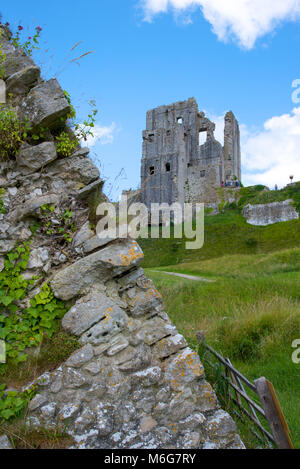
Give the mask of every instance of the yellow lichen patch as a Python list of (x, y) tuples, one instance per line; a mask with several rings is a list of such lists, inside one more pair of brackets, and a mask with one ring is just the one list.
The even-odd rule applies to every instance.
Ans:
[(126, 379), (122, 379), (122, 380), (117, 381), (113, 382), (115, 381), (110, 381), (108, 384), (109, 386), (114, 387), (120, 385), (126, 381)]
[(174, 380), (171, 380), (171, 384), (174, 389), (179, 387), (179, 384), (177, 380), (176, 379), (172, 379)]
[(185, 365), (195, 376), (199, 376), (203, 374), (203, 371), (200, 365), (197, 353), (192, 351), (191, 352), (187, 354), (184, 352), (179, 355), (175, 360), (178, 367), (178, 370), (181, 376), (184, 376), (185, 370)]
[(112, 309), (110, 306), (104, 313), (105, 317), (102, 322), (106, 325), (111, 319), (112, 321), (112, 318), (110, 314), (109, 314), (112, 310)]
[(125, 266), (129, 265), (136, 260), (142, 258), (143, 256), (143, 254), (138, 252), (135, 252), (136, 248), (136, 245), (135, 245), (130, 249), (129, 250), (127, 255), (123, 254), (120, 254), (120, 256), (122, 260), (122, 265)]
[(175, 424), (170, 424), (169, 427), (172, 432), (176, 433), (177, 431), (177, 425)]

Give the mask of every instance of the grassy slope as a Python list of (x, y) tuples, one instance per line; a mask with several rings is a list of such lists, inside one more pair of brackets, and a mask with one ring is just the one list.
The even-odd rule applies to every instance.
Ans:
[(271, 252), (288, 247), (295, 247), (299, 246), (300, 234), (300, 219), (268, 226), (266, 227), (257, 227), (247, 224), (243, 216), (236, 210), (230, 210), (217, 216), (205, 216), (205, 239), (204, 246), (199, 250), (185, 250), (186, 239), (140, 239), (139, 243), (146, 254), (145, 263), (145, 267), (153, 267), (162, 266), (215, 258), (230, 254), (254, 254)]
[[(251, 379), (264, 375), (273, 382), (292, 432), (292, 437), (296, 447), (300, 447), (300, 366), (292, 363), (291, 357), (293, 350), (290, 345), (294, 339), (300, 338), (300, 220), (282, 223), (263, 228), (248, 226), (236, 209), (220, 215), (206, 218), (204, 247), (198, 251), (185, 251), (184, 240), (141, 240), (145, 255), (144, 266), (163, 296), (167, 311), (178, 328), (191, 343), (195, 343), (195, 331), (204, 330), (209, 343), (223, 354), (229, 356), (235, 365)], [(202, 276), (214, 279), (214, 283), (204, 283), (182, 279), (152, 270), (165, 270)]]

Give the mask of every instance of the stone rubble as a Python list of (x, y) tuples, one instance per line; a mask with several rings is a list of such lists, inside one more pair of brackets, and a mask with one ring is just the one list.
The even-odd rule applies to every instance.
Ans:
[(293, 204), (293, 199), (288, 199), (281, 202), (276, 202), (265, 204), (258, 204), (254, 205), (250, 204), (246, 205), (243, 209), (243, 216), (247, 219), (247, 223), (257, 226), (265, 226), (276, 223), (280, 222), (284, 222), (300, 218), (299, 215)]

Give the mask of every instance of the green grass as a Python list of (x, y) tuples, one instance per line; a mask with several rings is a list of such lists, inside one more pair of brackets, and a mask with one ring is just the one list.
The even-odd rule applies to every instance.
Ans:
[(8, 363), (1, 365), (0, 384), (4, 384), (15, 389), (20, 389), (25, 385), (34, 380), (39, 376), (46, 371), (52, 371), (69, 357), (75, 350), (81, 348), (76, 337), (68, 334), (61, 329), (51, 338), (44, 337), (41, 346), (36, 349), (28, 350), (28, 358), (26, 362), (15, 364)]
[(230, 209), (221, 214), (213, 216), (206, 216), (205, 221), (204, 246), (198, 250), (186, 250), (185, 245), (187, 239), (140, 239), (139, 243), (146, 254), (144, 263), (144, 267), (153, 267), (171, 265), (215, 258), (219, 258), (225, 255), (240, 254), (256, 254), (272, 252), (284, 249), (298, 247), (300, 238), (300, 219), (287, 222), (279, 223), (265, 227), (258, 227), (249, 225), (241, 214), (238, 209)]
[[(300, 247), (258, 254), (242, 254), (226, 255), (200, 261), (196, 259), (192, 262), (155, 268), (158, 272), (146, 268), (147, 275), (152, 278), (163, 297), (167, 312), (179, 330), (192, 345), (196, 345), (195, 333), (202, 329), (206, 336), (206, 341), (225, 356), (229, 356), (234, 365), (250, 379), (255, 379), (261, 376), (268, 378), (274, 385), (292, 433), (292, 438), (295, 446), (300, 448), (300, 366), (293, 363), (291, 357), (293, 351), (291, 344), (293, 340), (300, 338)], [(164, 270), (200, 276), (215, 280), (211, 283), (186, 280), (163, 273), (158, 270)], [(145, 250), (146, 266), (152, 253)]]
[(262, 204), (283, 201), (289, 199), (293, 199), (295, 206), (299, 213), (300, 209), (300, 181), (291, 185), (287, 186), (283, 189), (275, 191), (275, 190), (270, 191), (265, 189), (263, 186), (254, 186), (242, 188), (240, 193), (241, 197), (239, 201), (240, 208), (250, 202), (252, 204)]

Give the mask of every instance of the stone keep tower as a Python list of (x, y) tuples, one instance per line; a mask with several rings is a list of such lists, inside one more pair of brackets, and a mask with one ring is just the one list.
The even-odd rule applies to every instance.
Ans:
[(161, 106), (147, 112), (146, 129), (143, 133), (143, 153), (141, 169), (141, 193), (142, 201), (150, 208), (151, 203), (197, 202), (216, 203), (218, 196), (218, 189), (223, 181), (229, 180), (234, 178), (241, 179), (241, 168), (240, 138), (238, 122), (232, 112), (227, 113), (225, 117), (224, 148), (214, 137), (215, 124), (205, 117), (204, 111), (199, 113), (197, 103), (193, 97), (186, 101), (174, 103), (168, 106)]

